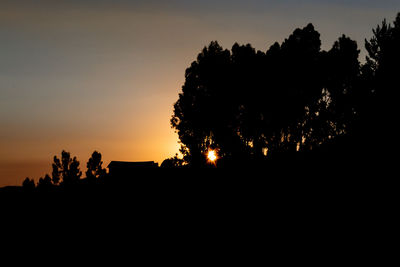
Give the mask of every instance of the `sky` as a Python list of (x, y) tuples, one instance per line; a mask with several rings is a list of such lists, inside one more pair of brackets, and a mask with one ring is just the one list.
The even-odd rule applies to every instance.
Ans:
[(275, 41), (281, 42), (291, 34), (295, 28), (302, 27), (311, 22), (321, 34), (322, 48), (328, 50), (339, 36), (346, 34), (357, 41), (362, 51), (360, 56), (365, 57), (364, 39), (372, 37), (372, 29), (385, 18), (392, 22), (400, 8), (400, 0), (304, 0), (263, 0), (204, 0), (200, 1), (164, 0), (131, 1), (125, 0), (71, 0), (67, 1), (21, 0), (0, 0), (0, 186), (19, 185), (27, 177), (37, 180), (51, 171), (52, 158), (64, 149), (80, 160), (81, 170), (86, 171), (86, 162), (94, 150), (101, 151), (105, 167), (112, 160), (137, 161), (153, 160), (159, 163), (178, 152), (179, 147), (177, 135), (170, 126), (173, 107), (183, 84), (185, 71), (203, 47), (215, 39), (225, 48), (231, 48), (234, 43), (245, 44), (250, 43), (258, 50), (266, 51)]

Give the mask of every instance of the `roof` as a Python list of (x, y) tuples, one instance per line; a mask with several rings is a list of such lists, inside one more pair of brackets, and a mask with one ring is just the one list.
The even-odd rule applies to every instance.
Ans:
[(124, 169), (139, 168), (153, 168), (158, 167), (158, 164), (153, 161), (134, 162), (118, 161), (111, 161), (109, 165), (108, 164), (108, 168), (120, 168)]

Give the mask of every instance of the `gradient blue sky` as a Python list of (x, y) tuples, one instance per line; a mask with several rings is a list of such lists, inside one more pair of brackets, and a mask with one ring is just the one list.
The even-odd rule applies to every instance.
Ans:
[(97, 150), (103, 153), (105, 164), (112, 160), (154, 160), (160, 162), (178, 151), (177, 136), (169, 125), (172, 109), (184, 80), (184, 71), (196, 57), (199, 51), (212, 40), (218, 40), (225, 48), (230, 48), (234, 42), (250, 43), (257, 49), (265, 51), (275, 41), (282, 42), (296, 27), (302, 27), (311, 21), (321, 34), (323, 49), (329, 49), (340, 34), (345, 34), (358, 41), (359, 45), (363, 50), (364, 38), (369, 38), (372, 34), (371, 30), (386, 17), (391, 22), (400, 8), (400, 0), (391, 0), (283, 1), (240, 0), (204, 1), (162, 0), (133, 1), (123, 0), (17, 1), (1, 0), (0, 5), (0, 186), (20, 183), (27, 176), (37, 179), (50, 171), (51, 157), (65, 149), (78, 157), (83, 170), (92, 151)]

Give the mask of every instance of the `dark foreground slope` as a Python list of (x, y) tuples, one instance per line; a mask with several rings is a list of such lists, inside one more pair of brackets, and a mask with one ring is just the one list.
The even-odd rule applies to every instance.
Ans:
[(179, 215), (199, 209), (205, 211), (219, 213), (240, 211), (261, 214), (271, 211), (286, 213), (291, 210), (312, 216), (322, 213), (329, 213), (330, 208), (353, 214), (378, 207), (383, 210), (392, 205), (397, 191), (392, 175), (372, 167), (360, 165), (356, 168), (345, 168), (337, 166), (320, 166), (311, 170), (302, 164), (286, 166), (280, 164), (270, 168), (221, 169), (212, 168), (196, 169), (183, 168), (179, 169), (151, 169), (139, 170), (134, 174), (117, 177), (110, 175), (93, 183), (83, 180), (78, 185), (53, 187), (48, 189), (38, 189), (27, 191), (20, 187), (10, 188), (4, 188), (0, 191), (1, 203), (3, 207), (18, 205), (22, 209), (34, 210), (49, 209), (54, 211), (72, 208), (82, 212), (111, 209), (117, 211), (128, 212), (135, 211), (151, 212), (156, 210), (170, 214), (175, 212)]
[[(99, 259), (113, 251), (113, 262), (123, 258), (133, 260), (143, 257), (150, 262), (155, 260), (191, 263), (230, 262), (249, 264), (273, 259), (281, 261), (302, 262), (342, 262), (352, 256), (358, 262), (372, 259), (366, 254), (373, 255), (386, 244), (385, 238), (392, 235), (392, 227), (396, 222), (395, 210), (397, 194), (387, 177), (365, 176), (365, 172), (342, 170), (338, 168), (329, 170), (325, 168), (309, 170), (303, 166), (289, 168), (277, 167), (268, 169), (239, 169), (233, 170), (211, 169), (164, 169), (144, 170), (128, 177), (109, 177), (94, 184), (82, 183), (73, 187), (56, 189), (48, 191), (1, 193), (1, 221), (13, 226), (5, 228), (13, 233), (14, 240), (24, 240), (34, 234), (36, 240), (49, 240), (46, 244), (73, 244), (73, 249), (84, 252), (95, 247), (94, 259)], [(15, 233), (21, 234), (22, 238), (15, 239)]]

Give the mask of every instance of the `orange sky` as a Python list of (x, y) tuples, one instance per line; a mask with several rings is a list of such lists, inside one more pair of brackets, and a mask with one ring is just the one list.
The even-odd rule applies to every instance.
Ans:
[(361, 47), (364, 38), (371, 36), (371, 29), (386, 17), (391, 20), (400, 8), (400, 3), (380, 1), (380, 5), (369, 6), (356, 1), (322, 1), (321, 5), (313, 1), (283, 1), (278, 4), (273, 1), (172, 1), (167, 3), (156, 0), (146, 1), (98, 0), (45, 1), (3, 0), (0, 10), (0, 186), (21, 184), (22, 180), (28, 176), (36, 180), (50, 172), (52, 158), (64, 149), (80, 160), (83, 173), (90, 155), (95, 149), (102, 153), (106, 165), (111, 160), (125, 160), (130, 161), (153, 160), (159, 163), (178, 152), (177, 136), (170, 127), (169, 121), (172, 114), (172, 109), (184, 80), (184, 72), (203, 47), (213, 40), (217, 40), (226, 48), (231, 48), (234, 42), (250, 43), (256, 48), (265, 51), (275, 41), (281, 42), (297, 27), (302, 27), (311, 21), (321, 34), (324, 49), (328, 49), (339, 36), (344, 33), (359, 41)]

